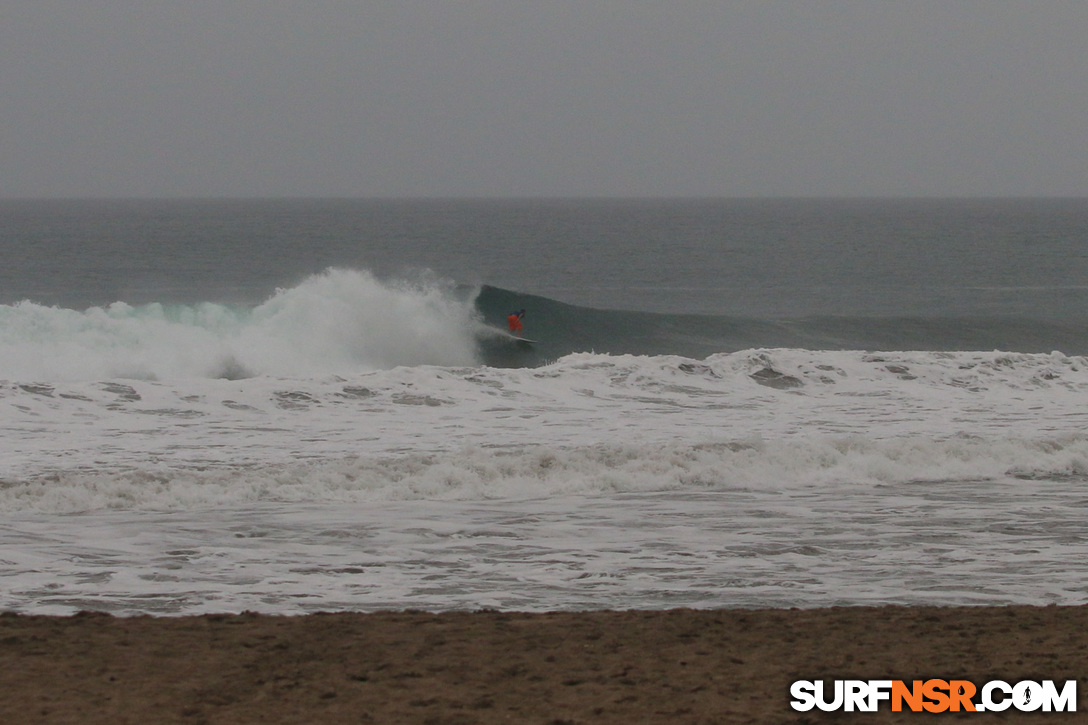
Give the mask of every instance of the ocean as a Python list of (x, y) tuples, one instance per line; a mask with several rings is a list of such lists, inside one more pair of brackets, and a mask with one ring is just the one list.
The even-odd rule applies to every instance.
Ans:
[[(575, 610), (914, 604), (1085, 604), (1088, 593), (1088, 199), (324, 200), (5, 200), (0, 210), (0, 610), (49, 615), (95, 609), (120, 615), (419, 609)], [(504, 334), (506, 314), (524, 308), (529, 345)]]

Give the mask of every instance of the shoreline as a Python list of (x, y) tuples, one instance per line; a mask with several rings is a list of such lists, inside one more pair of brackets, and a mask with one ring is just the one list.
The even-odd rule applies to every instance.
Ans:
[[(801, 723), (859, 717), (853, 714), (792, 711), (789, 688), (793, 680), (962, 679), (981, 685), (991, 680), (1078, 680), (1077, 711), (1084, 711), (1088, 666), (1088, 606), (919, 606), (837, 607), (818, 609), (641, 610), (532, 613), (492, 611), (429, 613), (416, 611), (295, 615), (223, 614), (177, 617), (119, 617), (86, 611), (69, 617), (0, 613), (0, 723), (551, 723)], [(971, 722), (1068, 722), (1078, 713), (973, 713)], [(869, 723), (914, 722), (934, 715), (892, 711), (886, 701), (877, 712), (860, 715)]]

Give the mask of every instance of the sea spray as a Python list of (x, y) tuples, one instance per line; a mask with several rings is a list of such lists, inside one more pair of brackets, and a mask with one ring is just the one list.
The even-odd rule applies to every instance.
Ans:
[(120, 378), (152, 380), (211, 377), (237, 378), (258, 375), (297, 375), (348, 374), (403, 365), (469, 365), (477, 363), (474, 332), (479, 325), (470, 298), (456, 292), (451, 284), (438, 279), (380, 280), (366, 271), (332, 269), (277, 292), (257, 307), (230, 306), (206, 302), (194, 305), (146, 304), (135, 306), (122, 302), (80, 311), (25, 302), (0, 307), (0, 379), (51, 381), (87, 381)]

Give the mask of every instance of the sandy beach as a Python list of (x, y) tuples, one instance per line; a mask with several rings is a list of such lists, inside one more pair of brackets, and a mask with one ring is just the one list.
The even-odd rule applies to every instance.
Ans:
[(334, 613), (292, 617), (244, 614), (170, 618), (119, 618), (91, 612), (65, 617), (0, 614), (0, 723), (542, 723), (806, 723), (858, 718), (873, 723), (969, 718), (971, 722), (1071, 722), (1083, 717), (1080, 713), (893, 713), (886, 701), (876, 713), (793, 712), (789, 686), (798, 679), (964, 679), (973, 682), (1078, 679), (1078, 711), (1088, 670), (1088, 607), (905, 607), (893, 606), (796, 610), (691, 610), (560, 613), (456, 612)]

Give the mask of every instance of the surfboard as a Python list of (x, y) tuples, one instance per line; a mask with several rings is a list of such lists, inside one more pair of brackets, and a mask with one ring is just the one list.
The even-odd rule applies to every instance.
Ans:
[(507, 331), (507, 330), (496, 327), (491, 327), (495, 334), (513, 341), (530, 344), (537, 344), (538, 340), (529, 339), (521, 337)]
[(531, 344), (536, 344), (538, 341), (531, 339), (524, 338), (505, 331), (501, 331), (501, 335), (515, 342)]

